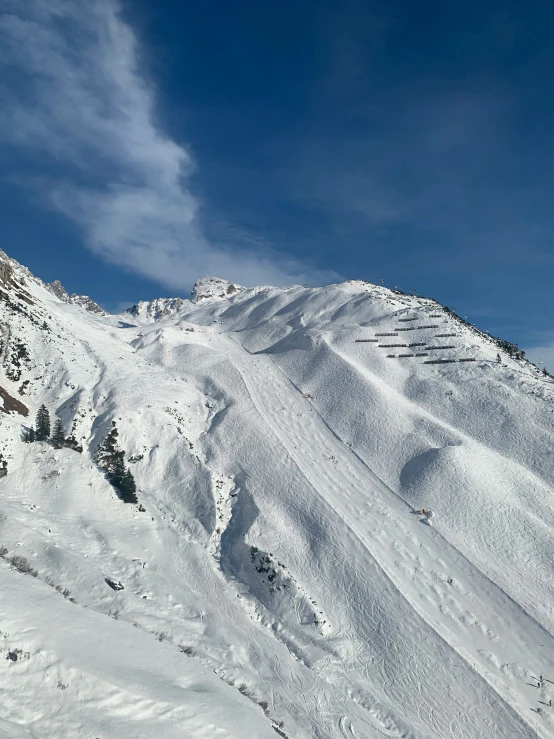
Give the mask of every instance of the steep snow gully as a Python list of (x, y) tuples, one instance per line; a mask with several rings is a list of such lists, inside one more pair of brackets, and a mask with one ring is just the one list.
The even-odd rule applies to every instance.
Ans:
[[(65, 299), (3, 254), (11, 270), (0, 290), (2, 397), (21, 397), (30, 417), (6, 405), (0, 421), (0, 452), (8, 473), (0, 481), (0, 737), (188, 737), (322, 739), (504, 739), (554, 736), (554, 674), (552, 461), (554, 384), (508, 346), (497, 343), (433, 302), (357, 281), (321, 288), (246, 288), (207, 278), (196, 285), (192, 300), (160, 299), (113, 317)], [(139, 505), (124, 505), (95, 461), (94, 451), (113, 426), (137, 483)], [(84, 451), (22, 441), (41, 403), (59, 417)], [(106, 580), (124, 585), (116, 592)]]

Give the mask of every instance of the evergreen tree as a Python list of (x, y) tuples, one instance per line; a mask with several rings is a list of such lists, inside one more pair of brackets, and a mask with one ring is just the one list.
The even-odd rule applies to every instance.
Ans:
[(30, 427), (27, 432), (25, 440), (29, 443), (33, 443), (35, 440), (35, 429), (32, 427)]
[(108, 434), (98, 447), (95, 456), (96, 461), (99, 466), (106, 471), (109, 482), (118, 492), (122, 500), (127, 503), (138, 503), (135, 480), (131, 472), (125, 465), (125, 452), (119, 449), (117, 441), (118, 433), (113, 421), (113, 426)]
[(106, 437), (97, 448), (95, 456), (96, 461), (106, 472), (111, 473), (115, 463), (117, 455), (119, 454), (117, 446), (117, 438), (118, 434), (117, 430), (114, 426)]
[(60, 449), (64, 446), (65, 438), (64, 431), (61, 419), (57, 418), (55, 423), (54, 428), (52, 435), (52, 442), (55, 448)]
[(40, 407), (37, 413), (36, 420), (36, 426), (35, 437), (36, 441), (44, 441), (48, 439), (50, 435), (50, 421), (49, 412), (43, 403)]
[(120, 451), (115, 452), (113, 461), (111, 468), (108, 472), (108, 477), (112, 485), (120, 490), (125, 476), (126, 469), (124, 462), (124, 452)]
[(134, 478), (128, 467), (125, 471), (120, 488), (122, 500), (126, 503), (136, 504), (138, 501), (136, 494), (136, 486)]

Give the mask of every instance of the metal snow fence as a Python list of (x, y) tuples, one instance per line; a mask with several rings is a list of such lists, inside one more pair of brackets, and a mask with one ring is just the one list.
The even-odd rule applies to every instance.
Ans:
[(355, 343), (365, 343), (376, 342), (379, 340), (377, 339), (357, 339), (356, 338)]
[(423, 363), (426, 364), (436, 364), (451, 363), (455, 363), (461, 360), (453, 359), (438, 359), (436, 360), (428, 360)]
[(474, 362), (478, 360), (475, 358), (464, 358), (456, 360), (459, 362)]
[(418, 317), (413, 317), (409, 318), (398, 318), (399, 322), (406, 322), (418, 320)]
[(426, 325), (415, 327), (417, 329), (430, 329), (437, 328), (439, 327), (438, 323), (437, 325)]
[(395, 329), (396, 332), (403, 331), (409, 331), (414, 330), (418, 327), (412, 326), (410, 327), (400, 327)]
[(435, 335), (435, 338), (442, 338), (451, 337), (455, 337), (458, 335), (454, 333), (446, 333), (444, 334), (439, 334)]
[(394, 333), (376, 333), (375, 336), (378, 337), (392, 336), (396, 336), (396, 332), (392, 332)]
[(407, 347), (410, 345), (406, 344), (391, 344), (385, 345), (379, 344), (378, 348), (392, 348)]
[(427, 348), (429, 349), (427, 350), (438, 350), (451, 349), (455, 349), (456, 347), (457, 346), (453, 345), (433, 346), (429, 345)]

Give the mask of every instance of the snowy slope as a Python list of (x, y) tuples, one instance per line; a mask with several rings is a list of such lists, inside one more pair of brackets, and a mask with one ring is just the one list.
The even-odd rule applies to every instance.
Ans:
[[(14, 262), (15, 283), (1, 291), (4, 414), (0, 419), (0, 450), (9, 468), (0, 486), (0, 602), (0, 684), (5, 697), (0, 712), (0, 737), (267, 737), (466, 739), (554, 736), (554, 714), (547, 703), (554, 694), (552, 532), (554, 383), (530, 364), (514, 356), (431, 300), (407, 296), (359, 281), (323, 288), (243, 288), (208, 277), (197, 284), (192, 300), (166, 299), (141, 304), (119, 316), (95, 314), (59, 298)], [(92, 456), (115, 420), (145, 511), (120, 501)], [(84, 453), (20, 440), (42, 402), (84, 446)], [(9, 561), (15, 554), (26, 558), (37, 574), (22, 574)], [(125, 584), (121, 592), (108, 588), (105, 577)]]

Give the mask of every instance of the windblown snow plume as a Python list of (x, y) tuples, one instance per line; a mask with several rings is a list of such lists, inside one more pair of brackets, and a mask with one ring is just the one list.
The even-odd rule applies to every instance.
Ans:
[(191, 285), (196, 275), (215, 272), (249, 284), (319, 283), (330, 280), (336, 275), (311, 270), (294, 259), (261, 246), (254, 248), (235, 243), (211, 244), (204, 235), (199, 203), (190, 190), (194, 165), (188, 148), (165, 135), (156, 119), (155, 93), (142, 68), (140, 50), (136, 37), (122, 16), (116, 0), (93, 0), (84, 3), (71, 0), (6, 0), (0, 24), (3, 40), (2, 58), (4, 73), (1, 129), (3, 137), (32, 150), (33, 163), (48, 161), (49, 180), (39, 179), (51, 205), (80, 226), (88, 247), (106, 259), (176, 289)]

